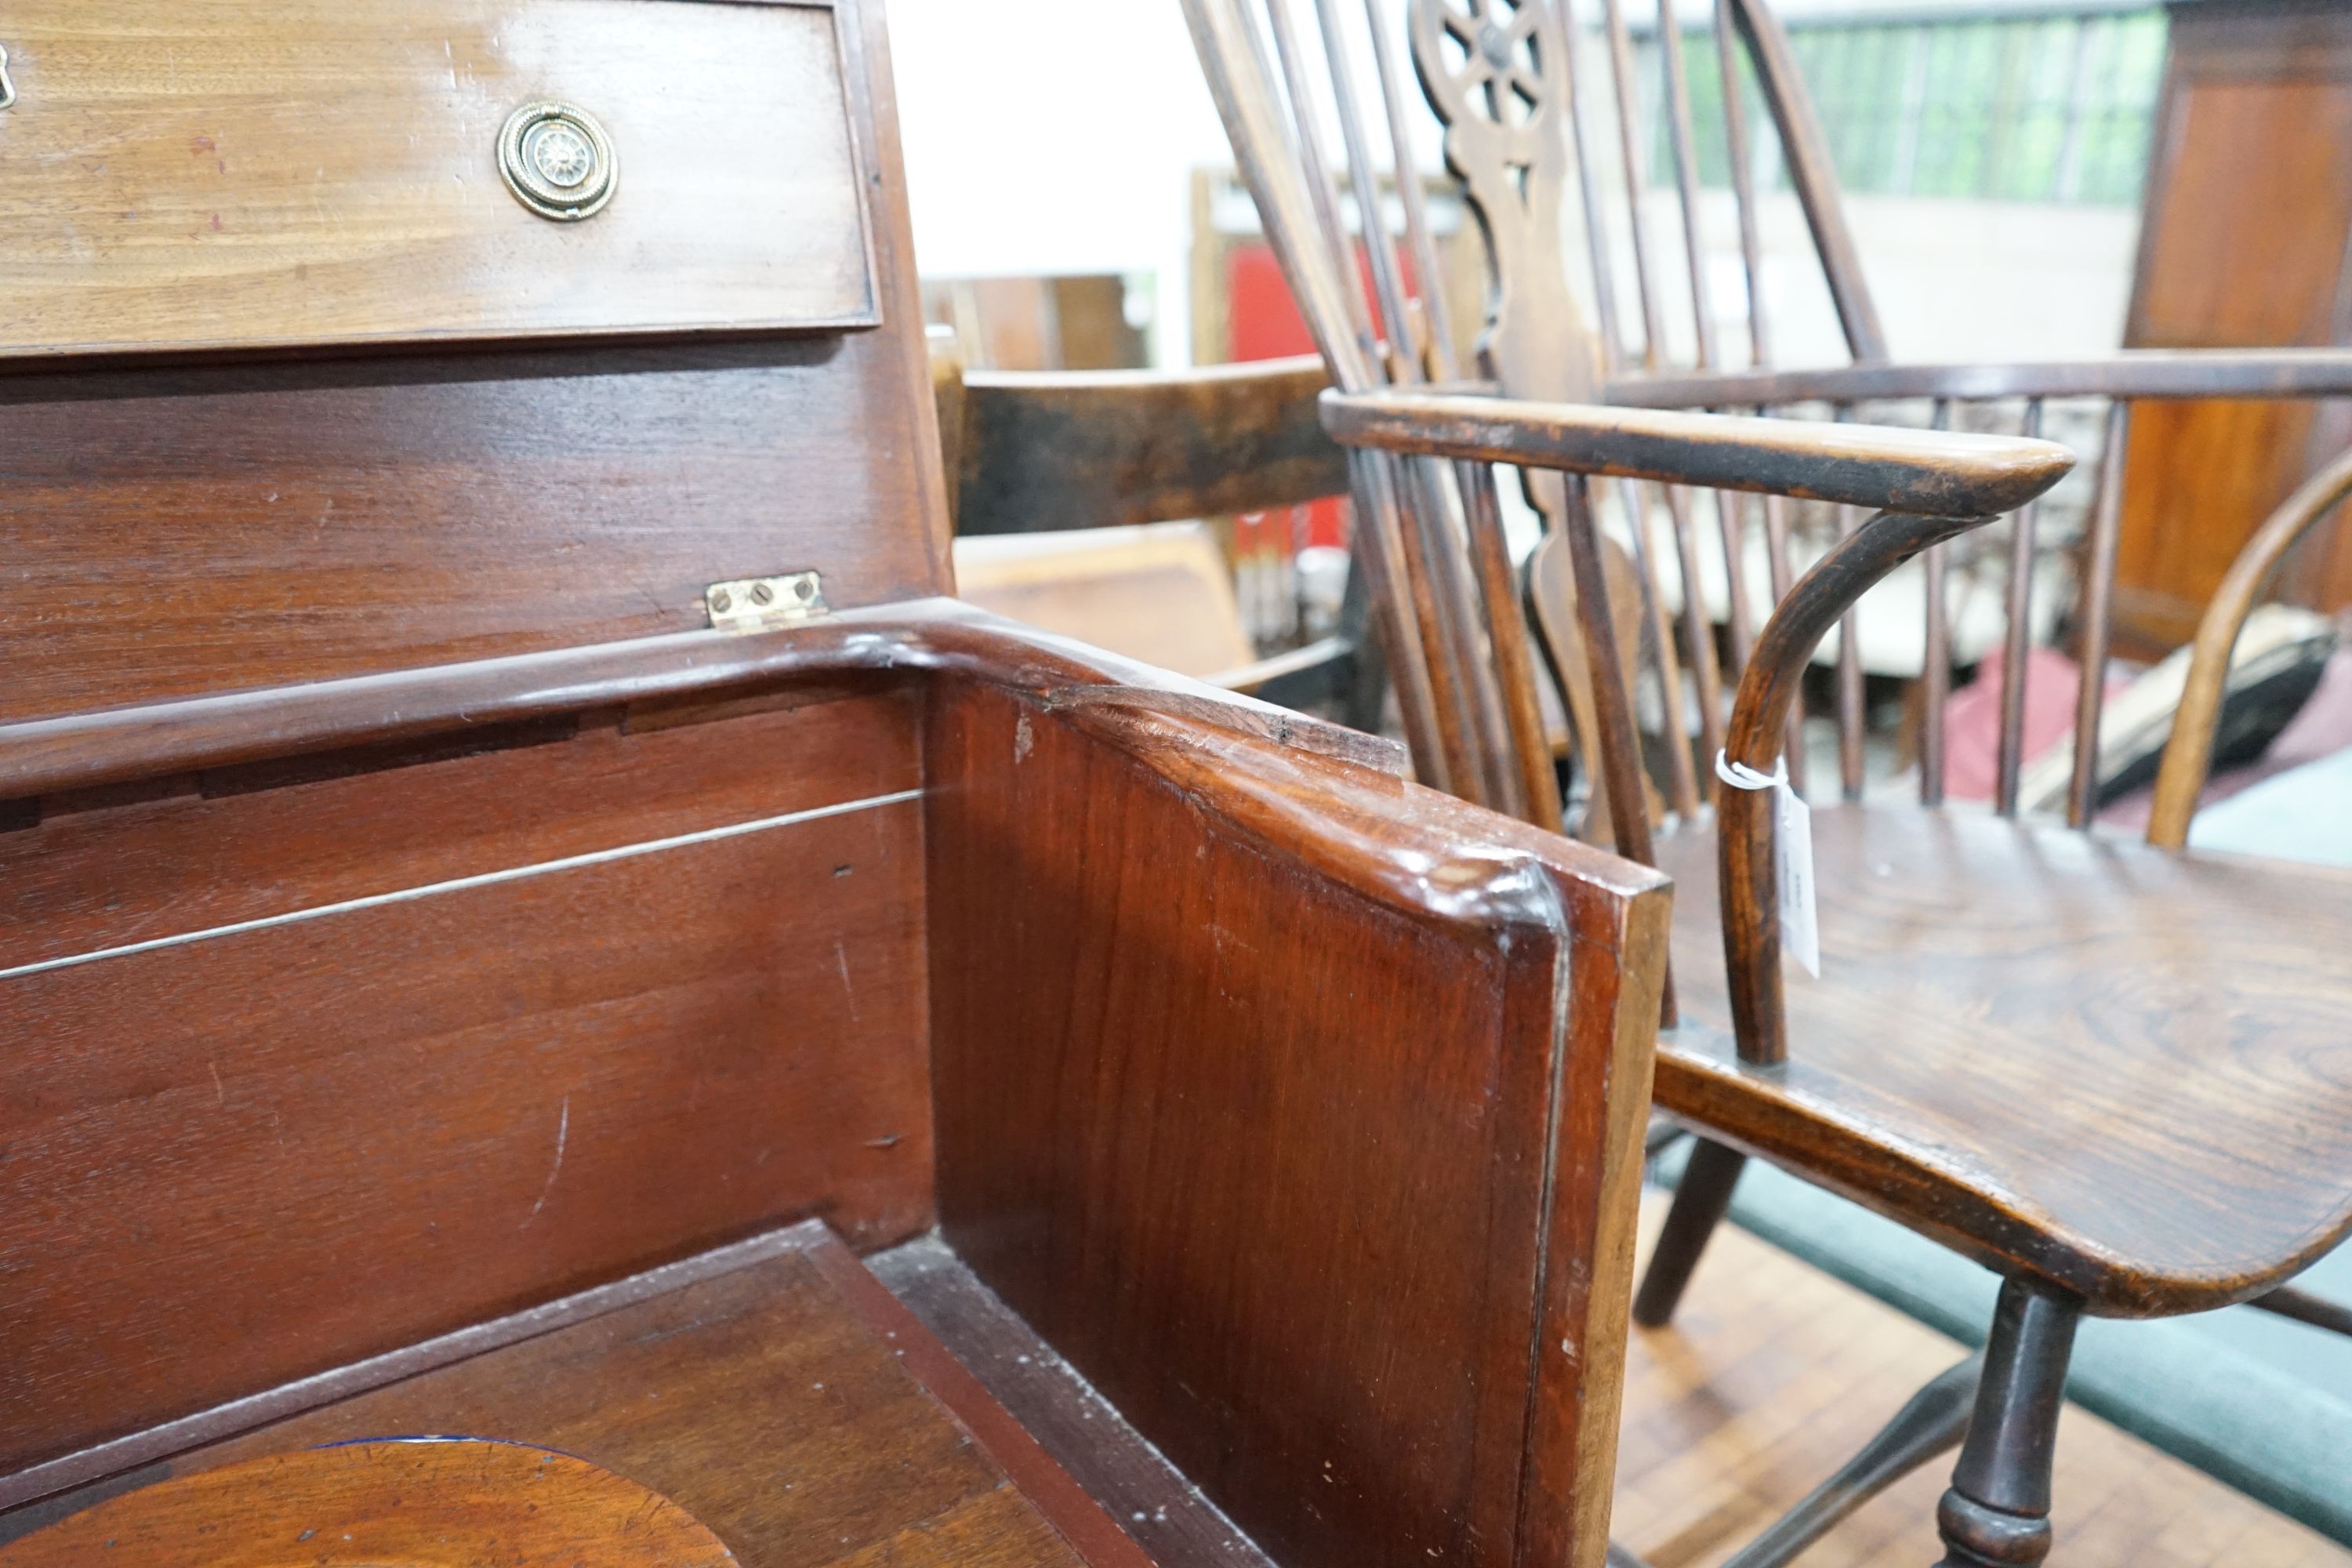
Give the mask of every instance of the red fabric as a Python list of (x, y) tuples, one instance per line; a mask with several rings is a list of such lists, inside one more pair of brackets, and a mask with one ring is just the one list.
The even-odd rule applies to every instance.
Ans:
[[(1950, 697), (1945, 709), (1946, 794), (1951, 799), (1990, 802), (1994, 795), (1998, 766), (2003, 650), (1996, 647), (1981, 663), (1974, 681)], [(2069, 734), (2074, 724), (2080, 679), (2080, 668), (2063, 653), (2046, 647), (2029, 648), (2022, 731), (2021, 770)]]
[[(1259, 242), (1234, 246), (1227, 253), (1228, 355), (1237, 363), (1316, 353), (1316, 344), (1269, 246)], [(1310, 545), (1343, 547), (1348, 543), (1341, 501), (1334, 497), (1307, 504), (1304, 529), (1279, 531), (1291, 535), (1282, 545), (1284, 552)], [(1369, 254), (1359, 246), (1357, 262), (1366, 300), (1374, 297)], [(1410, 258), (1400, 255), (1408, 290), (1414, 289)]]
[[(2200, 800), (2208, 806), (2266, 778), (2352, 747), (2352, 647), (2333, 654), (2316, 691), (2258, 761), (2214, 774)], [(1984, 660), (1971, 685), (1954, 694), (1946, 707), (1947, 795), (1953, 799), (1990, 801), (1997, 771), (2001, 652), (1997, 648)], [(2053, 649), (2034, 648), (2029, 657), (2022, 761), (2028, 766), (2072, 731), (2079, 675), (2075, 662)], [(2153, 790), (2143, 787), (2099, 812), (2101, 825), (2137, 831), (2146, 827)], [(2129, 678), (2111, 675), (2106, 687), (2110, 697), (2129, 684)]]

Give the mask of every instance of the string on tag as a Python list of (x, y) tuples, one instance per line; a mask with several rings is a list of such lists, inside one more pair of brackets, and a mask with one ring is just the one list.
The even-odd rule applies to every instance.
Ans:
[(1715, 762), (1717, 778), (1727, 784), (1748, 792), (1759, 792), (1786, 785), (1788, 782), (1787, 762), (1785, 756), (1778, 762), (1775, 773), (1768, 775), (1745, 763), (1729, 762), (1724, 751), (1719, 750)]
[(1811, 977), (1820, 975), (1819, 941), (1810, 827), (1810, 808), (1790, 785), (1785, 755), (1778, 761), (1775, 773), (1768, 775), (1748, 764), (1731, 762), (1720, 749), (1715, 762), (1716, 776), (1729, 787), (1751, 793), (1770, 791), (1775, 795), (1775, 857), (1779, 922), (1783, 947)]

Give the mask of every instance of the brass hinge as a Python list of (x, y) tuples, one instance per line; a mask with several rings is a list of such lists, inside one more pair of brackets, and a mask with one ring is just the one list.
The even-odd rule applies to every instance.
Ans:
[(828, 614), (819, 572), (812, 571), (714, 584), (706, 590), (706, 604), (713, 628), (728, 633), (749, 633), (812, 619)]

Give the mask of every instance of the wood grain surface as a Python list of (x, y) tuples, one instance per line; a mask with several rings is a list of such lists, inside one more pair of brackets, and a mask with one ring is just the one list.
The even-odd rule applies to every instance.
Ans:
[(1946, 397), (1960, 400), (2109, 395), (2141, 400), (2310, 397), (2342, 394), (2352, 387), (2352, 353), (2342, 349), (2213, 350), (2133, 350), (2090, 361), (2000, 362), (1946, 363), (1868, 363), (1824, 368), (1627, 376), (1608, 385), (1603, 400), (1612, 405), (1662, 408), (1773, 406), (1812, 402), (1844, 403)]
[(1657, 1097), (1731, 1144), (1776, 1160), (1997, 1268), (2084, 1296), (2092, 1312), (2140, 1317), (2216, 1308), (2284, 1279), (2352, 1232), (2352, 990), (2338, 934), (2352, 926), (2352, 879), (2317, 868), (2169, 851), (1966, 811), (1817, 805), (1812, 819), (1824, 973), (1786, 979), (1791, 1056), (1777, 1067), (1743, 1066), (1732, 1051), (1711, 833), (1678, 832), (1661, 840), (1661, 862), (1678, 880), (1675, 951), (1685, 1022), (1661, 1037)]
[[(2178, 8), (2172, 16), (2125, 342), (2137, 347), (2176, 349), (2298, 345), (2352, 360), (2352, 321), (2343, 306), (2352, 281), (2352, 166), (2342, 153), (2352, 142), (2352, 16), (2339, 6), (2273, 0), (2264, 4)], [(2117, 572), (2123, 624), (2144, 642), (2167, 647), (2187, 640), (2243, 543), (2288, 493), (2352, 443), (2352, 416), (2342, 406), (2305, 401), (2180, 403), (2135, 409)], [(2313, 550), (2295, 596), (2325, 611), (2352, 602), (2352, 556)]]
[(901, 381), (893, 336), (863, 334), (830, 342), (682, 347), (17, 378), (0, 384), (0, 550), (13, 564), (0, 619), (0, 654), (14, 673), (0, 705), (6, 721), (706, 627), (708, 584), (790, 570), (817, 569), (836, 609), (940, 592), (949, 575), (923, 524), (937, 465), (913, 460), (930, 417), (928, 394)]
[(690, 708), (625, 715), (622, 710), (491, 728), (435, 742), (199, 771), (148, 784), (35, 797), (37, 822), (0, 836), (0, 970), (257, 920), (912, 789), (921, 783), (915, 732), (919, 700), (905, 687), (857, 695), (823, 686), (769, 694), (722, 718), (688, 724)]
[[(688, 4), (676, 0), (194, 0), (161, 8), (137, 0), (22, 0), (6, 18), (17, 102), (0, 123), (0, 148), (14, 174), (0, 195), (0, 220), (13, 238), (0, 273), (1, 359), (123, 352), (287, 350), (394, 342), (873, 325), (880, 319), (835, 14), (827, 6)], [(554, 223), (523, 207), (500, 179), (496, 142), (510, 111), (541, 99), (572, 101), (598, 119), (615, 144), (619, 187), (606, 209), (581, 222)]]
[(975, 689), (934, 706), (929, 737), (933, 1041), (942, 1231), (979, 1274), (1278, 1561), (1300, 1564), (1516, 1562), (1521, 1550), (1562, 1563), (1596, 1563), (1606, 1537), (1605, 1494), (1647, 1049), (1658, 985), (1655, 885), (1635, 868), (1380, 775), (1145, 715), (1075, 709), (1058, 716)]
[(962, 379), (954, 464), (960, 492), (958, 531), (980, 534), (1091, 528), (1267, 510), (1347, 491), (1345, 455), (1320, 427), (1315, 399), (1328, 383), (1319, 359), (1310, 357), (1171, 374), (1146, 372), (969, 373)]
[[(1147, 1568), (1148, 1561), (1092, 1503), (1072, 1504), (1068, 1479), (1024, 1436), (995, 1426), (1003, 1412), (975, 1387), (941, 1387), (926, 1356), (942, 1352), (911, 1314), (860, 1299), (861, 1268), (821, 1226), (786, 1232), (765, 1259), (186, 1455), (144, 1474), (182, 1476), (315, 1445), (404, 1433), (454, 1433), (529, 1442), (581, 1457), (654, 1489), (706, 1524), (747, 1568)], [(35, 1511), (0, 1517), (0, 1535)]]
[(987, 614), (954, 599), (926, 599), (840, 614), (758, 635), (690, 633), (208, 697), (0, 727), (0, 799), (11, 800), (378, 745), (481, 735), (487, 730), (619, 707), (646, 710), (726, 711), (809, 685), (890, 676), (948, 676), (1024, 692), (1056, 706), (1108, 705), (1171, 713), (1397, 775), (1407, 764), (1398, 743), (1180, 676)]
[[(1965, 1349), (1895, 1310), (1729, 1226), (1720, 1227), (1671, 1328), (1637, 1331), (1630, 1347), (1616, 1513), (1617, 1536), (1652, 1568), (1714, 1568), (1854, 1453), (1914, 1389), (1962, 1358)], [(2072, 1405), (2058, 1422), (2053, 1563), (2135, 1568), (2352, 1568), (2351, 1552)], [(1800, 1560), (1810, 1568), (1913, 1568), (1939, 1560), (1935, 1504), (1949, 1479), (1949, 1464), (1928, 1465), (1869, 1502)], [(1662, 1194), (1645, 1201), (1645, 1229), (1654, 1233), (1665, 1207)]]
[(1160, 1568), (1277, 1568), (1273, 1560), (970, 1268), (937, 1235), (868, 1256), (865, 1263), (1086, 1490), (1101, 1503)]
[[(919, 808), (893, 794), (919, 783), (908, 707), (887, 697), (625, 736), (595, 731), (569, 741), (246, 793), (184, 794), (52, 818), (12, 844), (10, 953), (37, 963), (165, 935), (209, 938), (0, 978), (0, 1016), (11, 1038), (42, 1043), (10, 1058), (0, 1100), (0, 1266), (16, 1285), (0, 1297), (0, 1468), (14, 1468), (812, 1212), (870, 1246), (921, 1229), (930, 1205)], [(205, 923), (309, 912), (317, 917), (226, 932)], [(881, 800), (857, 810), (795, 823), (793, 807)]]
[(471, 1568), (495, 1562), (502, 1568), (575, 1568), (586, 1561), (625, 1568), (732, 1568), (737, 1560), (709, 1531), (660, 1494), (572, 1457), (522, 1445), (464, 1440), (415, 1440), (348, 1444), (272, 1456), (156, 1484), (102, 1503), (0, 1550), (5, 1568), (281, 1568), (298, 1559), (309, 1568)]
[(2074, 468), (2074, 454), (2054, 443), (2014, 437), (1901, 430), (1877, 426), (1405, 392), (1347, 395), (1323, 395), (1325, 426), (1344, 443), (1560, 470), (1812, 498), (1859, 507), (1958, 517), (2002, 513), (2043, 492)]

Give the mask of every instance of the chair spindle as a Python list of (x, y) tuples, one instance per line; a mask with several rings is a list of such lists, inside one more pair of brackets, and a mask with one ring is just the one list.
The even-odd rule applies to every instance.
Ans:
[(1739, 75), (1739, 52), (1735, 36), (1732, 0), (1717, 0), (1715, 27), (1726, 124), (1726, 135), (1746, 284), (1751, 364), (1760, 367), (1770, 363), (1770, 342), (1763, 289), (1760, 232), (1756, 204), (1755, 176)]
[(2110, 636), (2110, 621), (2129, 432), (2130, 404), (2116, 398), (2109, 406), (2088, 547), (2084, 587), (2080, 603), (2080, 679), (2076, 709), (2074, 754), (2069, 784), (2067, 817), (2070, 826), (2087, 831), (2092, 825), (2095, 805), (2098, 745)]
[[(1997, 814), (2013, 818), (2019, 810), (2018, 787), (2021, 771), (2031, 626), (2032, 577), (2036, 546), (2039, 501), (2021, 508), (2014, 519), (2006, 611), (2006, 634), (2001, 682), (1995, 802)], [(2042, 422), (2042, 400), (2035, 398), (2027, 401), (2021, 433), (2029, 437), (2039, 437)]]
[(1698, 185), (1693, 119), (1687, 70), (1673, 0), (1657, 0), (1657, 26), (1665, 80), (1670, 150), (1674, 163), (1694, 315), (1697, 365), (1704, 371), (1718, 364), (1714, 318), (1706, 281), (1698, 209)]
[(1580, 29), (1572, 0), (1558, 0), (1563, 51), (1562, 69), (1568, 82), (1568, 115), (1586, 235), (1604, 372), (1612, 376), (1621, 372), (1627, 359), (1616, 298), (1613, 265), (1609, 253), (1605, 218), (1597, 179), (1596, 162), (1585, 122), (1585, 79), (1579, 64), (1576, 39)]
[(1622, 161), (1627, 190), (1630, 240), (1644, 336), (1642, 363), (1654, 373), (1664, 366), (1664, 350), (1660, 310), (1651, 273), (1642, 199), (1646, 184), (1646, 163), (1640, 145), (1630, 37), (1620, 0), (1602, 0)]
[[(1785, 599), (1794, 580), (1790, 551), (1790, 534), (1785, 498), (1769, 494), (1763, 499), (1769, 574), (1773, 602), (1777, 605)], [(1787, 726), (1784, 755), (1791, 786), (1801, 795), (1806, 788), (1806, 752), (1803, 734), (1804, 713), (1801, 697), (1792, 702)], [(1757, 412), (1762, 417), (1771, 411), (1760, 408)]]
[[(1858, 643), (1859, 611), (1849, 609), (1839, 619), (1839, 647), (1835, 668), (1841, 789), (1843, 798), (1851, 803), (1862, 799), (1865, 768), (1864, 727), (1866, 716), (1864, 679)], [(1838, 530), (1841, 542), (1854, 533), (1864, 519), (1858, 508), (1838, 508)], [(1850, 422), (1853, 412), (1850, 405), (1837, 405), (1833, 415), (1838, 423)]]
[[(1466, 759), (1480, 784), (1472, 798), (1508, 810), (1518, 795), (1517, 775), (1507, 761), (1502, 707), (1490, 661), (1477, 643), (1477, 615), (1452, 525), (1444, 466), (1431, 459), (1405, 459), (1400, 489), (1404, 519), (1426, 577), (1442, 668), (1435, 680), (1442, 703), (1452, 685), (1463, 756), (1449, 761), (1457, 771)], [(1386, 221), (1379, 178), (1356, 89), (1337, 0), (1314, 0), (1363, 249), (1368, 258), (1383, 342), (1368, 350), (1395, 383), (1421, 381), (1402, 267)], [(1294, 82), (1305, 81), (1304, 55), (1288, 18), (1286, 0), (1268, 0), (1268, 10), (1277, 16), (1275, 37)], [(1353, 248), (1341, 216), (1339, 254), (1343, 271), (1353, 274)], [(1294, 100), (1302, 116), (1311, 113), (1311, 100), (1295, 85)]]
[(1412, 148), (1400, 72), (1392, 51), (1385, 0), (1365, 0), (1366, 15), (1386, 121), (1409, 247), (1426, 318), (1433, 366), (1439, 376), (1451, 381), (1460, 374), (1450, 311), (1442, 284), (1441, 266)]
[[(1919, 742), (1920, 798), (1922, 805), (1940, 805), (1945, 800), (1947, 766), (1944, 731), (1951, 673), (1951, 653), (1947, 581), (1947, 546), (1938, 543), (1924, 552), (1926, 631), (1922, 677), (1924, 697)], [(1941, 432), (1950, 427), (1951, 404), (1947, 398), (1936, 401), (1931, 427)]]

